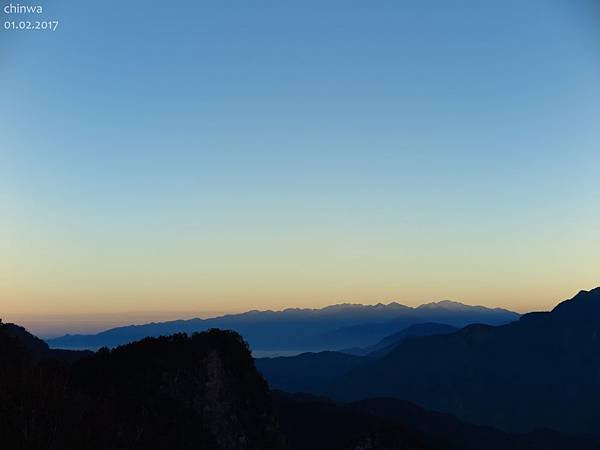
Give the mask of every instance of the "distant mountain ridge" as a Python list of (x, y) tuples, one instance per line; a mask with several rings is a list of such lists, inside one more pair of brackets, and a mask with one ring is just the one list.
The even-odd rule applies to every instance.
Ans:
[(463, 305), (457, 302), (443, 301), (419, 306), (415, 308), (394, 302), (387, 304), (366, 305), (345, 303), (317, 309), (290, 308), (280, 311), (249, 311), (245, 313), (226, 315), (214, 318), (181, 320), (113, 328), (96, 334), (67, 335), (46, 341), (52, 348), (79, 349), (96, 349), (104, 346), (113, 347), (147, 337), (153, 337), (181, 332), (190, 333), (207, 330), (211, 328), (231, 329), (241, 334), (254, 350), (295, 350), (304, 351), (347, 348), (370, 345), (388, 335), (414, 324), (426, 322), (438, 322), (460, 327), (473, 323), (482, 323), (494, 325), (510, 322), (519, 319), (519, 314), (505, 309)]
[(412, 325), (402, 330), (385, 337), (375, 344), (362, 348), (344, 349), (340, 351), (355, 355), (362, 356), (381, 357), (392, 351), (396, 345), (406, 339), (414, 337), (428, 336), (440, 334), (448, 334), (457, 331), (459, 328), (449, 325), (431, 322)]
[(384, 338), (375, 344), (367, 347), (335, 351), (309, 352), (287, 357), (256, 358), (255, 363), (257, 368), (268, 382), (271, 388), (296, 393), (302, 392), (327, 393), (325, 387), (339, 377), (358, 367), (367, 365), (375, 359), (381, 358), (392, 351), (394, 347), (404, 340), (417, 337), (455, 332), (457, 328), (445, 324), (429, 323), (411, 325), (405, 329)]

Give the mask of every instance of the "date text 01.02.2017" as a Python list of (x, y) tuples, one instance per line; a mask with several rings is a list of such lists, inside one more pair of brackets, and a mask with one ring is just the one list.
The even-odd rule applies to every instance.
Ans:
[(43, 30), (56, 31), (58, 27), (59, 22), (58, 20), (42, 21), (35, 21), (23, 20), (19, 21), (4, 21), (4, 30)]

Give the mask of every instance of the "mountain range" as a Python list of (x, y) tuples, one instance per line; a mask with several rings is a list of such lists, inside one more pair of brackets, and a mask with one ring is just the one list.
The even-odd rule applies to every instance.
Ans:
[(473, 323), (482, 323), (492, 325), (504, 324), (519, 319), (519, 314), (504, 309), (465, 305), (449, 301), (442, 301), (413, 308), (397, 303), (371, 305), (341, 304), (318, 309), (288, 309), (281, 311), (252, 311), (206, 319), (181, 320), (113, 328), (96, 334), (84, 335), (69, 335), (47, 340), (51, 348), (76, 349), (97, 349), (105, 346), (110, 348), (148, 337), (154, 337), (176, 333), (191, 333), (216, 328), (235, 330), (243, 336), (253, 351), (270, 351), (293, 352), (329, 350), (368, 346), (391, 334), (402, 330), (411, 325), (429, 322), (436, 322), (458, 327)]
[[(547, 430), (537, 430), (524, 433), (510, 433), (489, 427), (470, 424), (448, 414), (430, 411), (403, 400), (388, 398), (371, 398), (356, 402), (343, 403), (304, 394), (292, 395), (270, 389), (255, 368), (247, 345), (236, 332), (213, 330), (188, 336), (183, 334), (146, 339), (110, 350), (105, 348), (98, 351), (55, 351), (21, 327), (0, 322), (0, 425), (1, 447), (27, 450), (58, 448), (65, 450), (159, 449), (272, 450), (599, 450), (598, 439)], [(399, 345), (422, 337), (403, 339)]]
[[(338, 372), (331, 373), (332, 365), (321, 361), (324, 372), (310, 371), (319, 365), (306, 366), (315, 383), (305, 383), (301, 388), (342, 401), (354, 401), (382, 397), (394, 398), (411, 401), (427, 409), (449, 413), (465, 421), (480, 425), (493, 426), (510, 432), (527, 432), (541, 428), (549, 428), (563, 432), (592, 435), (599, 434), (600, 405), (600, 287), (589, 291), (581, 291), (574, 297), (559, 304), (551, 311), (525, 314), (519, 320), (499, 326), (472, 324), (450, 334), (416, 337), (401, 341), (387, 354), (379, 358), (350, 356)], [(283, 380), (294, 380), (301, 365), (293, 358), (279, 358), (277, 371), (260, 360), (256, 363), (269, 382), (276, 386)], [(299, 386), (291, 386), (293, 392)]]

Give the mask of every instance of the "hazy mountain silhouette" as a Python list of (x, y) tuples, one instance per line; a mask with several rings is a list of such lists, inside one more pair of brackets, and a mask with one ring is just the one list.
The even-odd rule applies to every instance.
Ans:
[(449, 333), (458, 329), (448, 325), (430, 323), (411, 325), (403, 330), (386, 337), (374, 345), (362, 348), (337, 351), (309, 352), (287, 357), (257, 358), (256, 363), (257, 368), (267, 380), (272, 389), (279, 389), (290, 392), (314, 392), (326, 393), (328, 384), (337, 378), (355, 368), (368, 363), (373, 358), (379, 358), (391, 351), (399, 342), (412, 337)]
[(456, 450), (592, 450), (600, 448), (595, 440), (563, 434), (549, 430), (541, 430), (520, 434), (507, 433), (491, 427), (477, 426), (463, 422), (448, 414), (427, 411), (411, 403), (401, 400), (385, 398), (370, 399), (348, 404), (337, 404), (327, 399), (305, 395), (292, 395), (274, 391), (274, 406), (280, 421), (281, 428), (288, 438), (291, 450), (317, 450), (366, 448), (387, 450), (398, 448), (416, 449), (421, 448)]
[(458, 328), (450, 325), (435, 323), (420, 323), (408, 327), (398, 332), (385, 337), (375, 344), (365, 347), (339, 350), (342, 352), (359, 356), (381, 357), (388, 353), (399, 343), (406, 339), (413, 337), (427, 336), (441, 334), (448, 334), (457, 331)]
[(350, 400), (363, 399), (371, 397), (396, 397), (412, 401), (429, 409), (450, 412), (465, 420), (475, 423), (493, 425), (508, 430), (528, 430), (541, 427), (546, 427), (567, 432), (598, 433), (600, 418), (600, 287), (590, 291), (582, 291), (573, 298), (560, 304), (550, 312), (526, 314), (517, 321), (501, 326), (472, 325), (452, 334), (409, 339), (399, 344), (387, 356), (356, 368), (333, 382), (327, 392), (336, 398)]
[(438, 322), (460, 327), (472, 323), (502, 324), (518, 319), (519, 314), (498, 308), (493, 309), (462, 305), (455, 302), (444, 301), (413, 308), (395, 303), (368, 306), (348, 304), (335, 305), (320, 309), (287, 309), (283, 311), (253, 311), (207, 319), (182, 320), (114, 328), (97, 334), (87, 335), (67, 335), (46, 341), (54, 348), (79, 349), (95, 349), (105, 346), (112, 347), (141, 339), (145, 337), (167, 335), (179, 332), (190, 333), (214, 328), (231, 329), (241, 334), (254, 350), (290, 350), (305, 351), (361, 347), (374, 343), (386, 336), (414, 324), (426, 322)]
[(71, 363), (45, 357), (42, 346), (35, 338), (16, 326), (0, 325), (0, 447), (8, 449), (53, 449), (70, 450), (155, 449), (274, 450), (286, 448), (283, 437), (278, 430), (267, 385), (255, 369), (249, 350), (239, 336), (232, 332), (213, 330), (188, 337), (182, 334), (159, 338), (150, 338), (110, 351), (105, 349)]

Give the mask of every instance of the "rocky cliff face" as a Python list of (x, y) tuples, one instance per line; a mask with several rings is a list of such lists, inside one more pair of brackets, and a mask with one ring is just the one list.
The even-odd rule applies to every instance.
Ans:
[(237, 333), (213, 330), (188, 337), (182, 334), (158, 338), (151, 338), (110, 351), (105, 349), (72, 363), (56, 359), (33, 357), (20, 337), (7, 332), (7, 325), (0, 325), (0, 394), (0, 435), (6, 448), (39, 449), (151, 449), (279, 450), (285, 447), (273, 414), (267, 385), (256, 371), (248, 348)]

